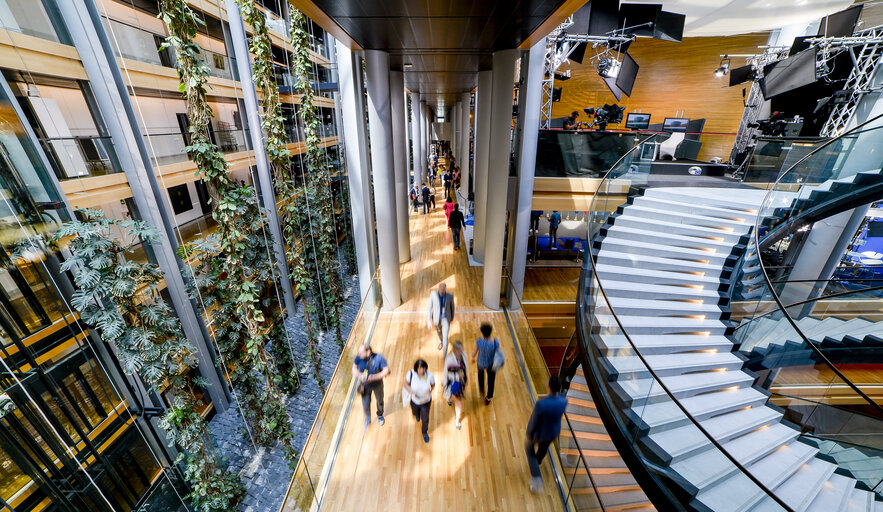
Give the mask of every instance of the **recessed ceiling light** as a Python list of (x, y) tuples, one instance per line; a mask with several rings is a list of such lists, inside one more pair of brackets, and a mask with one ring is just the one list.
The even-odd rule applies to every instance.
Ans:
[(409, 68), (413, 67), (413, 64), (409, 63), (404, 63), (403, 66), (405, 68)]

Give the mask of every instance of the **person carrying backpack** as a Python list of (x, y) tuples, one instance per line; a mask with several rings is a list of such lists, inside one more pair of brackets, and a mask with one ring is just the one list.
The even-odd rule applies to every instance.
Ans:
[(435, 379), (432, 373), (428, 369), (428, 365), (426, 361), (422, 359), (418, 359), (415, 363), (413, 369), (406, 374), (405, 379), (404, 388), (410, 396), (410, 405), (412, 413), (416, 421), (422, 423), (421, 428), (422, 437), (425, 443), (429, 442), (428, 428), (430, 407), (432, 399), (431, 394), (435, 386)]
[(410, 190), (409, 197), (412, 203), (414, 212), (418, 212), (418, 198), (417, 189), (416, 185), (412, 185)]
[[(478, 383), (480, 394), (484, 395), (484, 399), (485, 405), (489, 405), (494, 395), (496, 368), (494, 368), (494, 360), (498, 351), (501, 351), (500, 343), (498, 338), (491, 338), (492, 326), (487, 323), (483, 323), (480, 327), (482, 336), (478, 338), (472, 356), (472, 360), (476, 365), (478, 372)], [(487, 373), (487, 393), (485, 396), (485, 373)]]

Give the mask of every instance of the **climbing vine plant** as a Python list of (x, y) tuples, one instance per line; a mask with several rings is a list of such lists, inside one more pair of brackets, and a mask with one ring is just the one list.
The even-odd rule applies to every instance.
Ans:
[(321, 375), (321, 363), (318, 347), (318, 337), (312, 321), (317, 317), (315, 282), (304, 261), (314, 259), (313, 241), (307, 238), (309, 227), (308, 201), (304, 194), (300, 194), (291, 173), (292, 159), (286, 143), (286, 135), (278, 86), (274, 79), (271, 42), (263, 13), (259, 10), (253, 0), (237, 0), (244, 21), (252, 27), (253, 35), (249, 41), (249, 49), (253, 57), (252, 79), (260, 98), (262, 113), (262, 126), (266, 139), (266, 149), (276, 182), (284, 199), (281, 214), (282, 234), (287, 237), (286, 254), (296, 289), (303, 302), (304, 327), (307, 338), (307, 351), (313, 366), (315, 379), (324, 393), (324, 381)]
[[(282, 443), (291, 465), (296, 462), (296, 453), (292, 444), (293, 435), (274, 359), (269, 349), (273, 345), (268, 334), (273, 330), (273, 319), (266, 314), (266, 289), (276, 277), (263, 271), (261, 265), (269, 264), (271, 242), (264, 217), (251, 186), (237, 184), (229, 175), (227, 162), (207, 133), (213, 110), (207, 101), (208, 68), (202, 60), (201, 47), (194, 41), (200, 22), (185, 0), (160, 0), (160, 18), (167, 26), (169, 34), (164, 44), (175, 52), (180, 88), (186, 101), (191, 141), (186, 150), (196, 165), (198, 174), (214, 189), (212, 216), (219, 226), (213, 241), (220, 256), (212, 261), (202, 279), (212, 279), (216, 295), (224, 310), (236, 317), (229, 327), (236, 341), (220, 348), (227, 351), (225, 358), (239, 376), (231, 378), (235, 387), (237, 381), (255, 384), (240, 391), (248, 407), (257, 440), (267, 445), (275, 438)], [(249, 372), (260, 375), (264, 382), (257, 386)], [(206, 254), (197, 256), (204, 262)], [(267, 261), (254, 267), (257, 261)], [(220, 321), (230, 320), (221, 316)]]
[(304, 174), (305, 193), (315, 207), (316, 211), (313, 219), (318, 245), (317, 252), (325, 271), (321, 274), (324, 293), (322, 294), (326, 312), (326, 328), (335, 328), (338, 342), (342, 343), (340, 320), (343, 300), (340, 282), (337, 255), (337, 233), (334, 217), (334, 206), (331, 194), (330, 177), (327, 159), (318, 133), (319, 117), (318, 109), (314, 104), (315, 97), (310, 76), (313, 67), (309, 59), (309, 36), (306, 17), (297, 8), (290, 8), (289, 35), (291, 39), (293, 60), (292, 65), (296, 87), (302, 95), (299, 112), (303, 123), (306, 150), (304, 156), (304, 165), (301, 170)]
[(158, 292), (164, 275), (156, 264), (134, 261), (125, 257), (133, 252), (131, 245), (124, 245), (111, 237), (111, 227), (119, 228), (135, 239), (150, 245), (158, 239), (158, 233), (141, 221), (123, 221), (108, 219), (99, 210), (80, 210), (84, 218), (66, 223), (54, 235), (54, 242), (71, 237), (68, 246), (72, 255), (60, 266), (63, 271), (72, 270), (76, 288), (71, 303), (79, 312), (84, 322), (97, 328), (105, 341), (114, 343), (126, 374), (138, 374), (153, 391), (165, 387), (168, 400), (166, 412), (160, 422), (170, 445), (181, 448), (175, 462), (183, 465), (184, 473), (193, 490), (190, 496), (196, 509), (202, 512), (226, 512), (234, 509), (244, 496), (245, 490), (238, 474), (228, 471), (210, 438), (206, 422), (198, 411), (202, 404), (199, 388), (207, 386), (207, 382), (196, 374), (197, 361), (196, 350), (182, 332), (180, 321)]

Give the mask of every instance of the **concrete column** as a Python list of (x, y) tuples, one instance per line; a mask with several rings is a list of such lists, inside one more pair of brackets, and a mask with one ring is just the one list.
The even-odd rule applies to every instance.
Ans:
[(421, 133), (422, 136), (421, 141), (420, 155), (421, 167), (420, 181), (426, 181), (428, 172), (428, 149), (432, 135), (431, 134), (430, 116), (428, 112), (428, 108), (425, 100), (423, 100), (421, 94), (421, 100), (420, 107), (422, 128)]
[(133, 199), (141, 219), (160, 231), (160, 241), (150, 247), (164, 275), (172, 305), (181, 322), (184, 334), (196, 346), (200, 373), (211, 384), (206, 388), (216, 409), (222, 413), (229, 405), (228, 388), (215, 363), (215, 353), (201, 316), (197, 314), (197, 309), (186, 293), (182, 275), (183, 263), (174, 255), (178, 246), (169, 213), (173, 211), (166, 192), (159, 184), (139, 126), (138, 119), (110, 42), (94, 2), (83, 0), (57, 2), (92, 87), (91, 88), (113, 143), (117, 157), (133, 194)]
[(238, 6), (234, 0), (226, 0), (225, 4), (233, 50), (236, 60), (236, 64), (241, 81), (246, 118), (254, 154), (260, 191), (261, 200), (266, 211), (277, 268), (280, 274), (280, 281), (284, 304), (289, 315), (294, 315), (296, 308), (293, 289), (284, 246), (285, 240), (282, 233), (273, 181), (269, 166), (255, 86), (251, 79), (252, 69), (244, 26)]
[(419, 185), (421, 177), (420, 158), (420, 149), (422, 142), (422, 117), (420, 107), (419, 94), (414, 92), (410, 92), (411, 104), (412, 126), (412, 145), (411, 150), (412, 154), (413, 176), (411, 185), (415, 183)]
[(408, 190), (407, 153), (406, 108), (404, 92), (403, 71), (390, 71), (390, 104), (392, 119), (392, 129), (395, 177), (395, 197), (399, 262), (404, 263), (410, 260), (410, 250), (408, 217), (409, 209)]
[(515, 62), (519, 54), (518, 50), (504, 50), (493, 53), (493, 86), (491, 114), (490, 147), (488, 173), (488, 182), (495, 185), (487, 189), (487, 218), (486, 222), (483, 285), (483, 302), (486, 307), (496, 310), (500, 308), (500, 299), (504, 238), (507, 216), (507, 197), (509, 173), (510, 148)]
[(470, 107), (471, 93), (467, 93), (461, 94), (462, 117), (461, 128), (462, 160), (460, 165), (461, 169), (461, 193), (463, 197), (468, 199), (469, 191), (470, 161)]
[(360, 293), (363, 299), (369, 291), (377, 266), (373, 208), (371, 203), (370, 174), (368, 155), (367, 129), (364, 114), (364, 90), (362, 84), (360, 68), (360, 59), (338, 40), (336, 44), (338, 67), (338, 76), (341, 112), (344, 128), (343, 135), (353, 230), (359, 279)]
[(485, 229), (486, 217), (489, 151), (490, 147), (489, 143), (491, 112), (491, 92), (493, 76), (493, 72), (488, 70), (478, 72), (478, 87), (476, 93), (475, 131), (474, 184), (474, 220), (473, 259), (479, 262), (484, 262), (485, 244)]
[(523, 293), (529, 232), (530, 214), (532, 206), (538, 135), (542, 105), (543, 64), (546, 45), (545, 38), (533, 45), (529, 52), (526, 77), (523, 83), (526, 89), (520, 105), (519, 114), (522, 119), (522, 128), (518, 151), (518, 167), (517, 198), (514, 216), (515, 226), (512, 244), (513, 256), (510, 275), (513, 287), (509, 290), (509, 304), (519, 304)]
[(367, 80), (369, 124), (372, 162), (377, 233), (383, 306), (385, 310), (392, 310), (401, 304), (401, 284), (397, 235), (392, 118), (390, 104), (389, 71), (389, 53), (375, 50), (365, 50)]
[(459, 102), (452, 106), (450, 118), (445, 120), (450, 128), (451, 140), (451, 148), (452, 154), (456, 160), (458, 166), (460, 162), (459, 147), (460, 147), (459, 134), (459, 127), (458, 123), (459, 115)]

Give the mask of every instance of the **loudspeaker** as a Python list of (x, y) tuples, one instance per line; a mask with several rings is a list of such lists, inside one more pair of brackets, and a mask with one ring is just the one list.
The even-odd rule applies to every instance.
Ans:
[(554, 102), (558, 102), (561, 100), (562, 88), (553, 88), (552, 91), (552, 101)]

